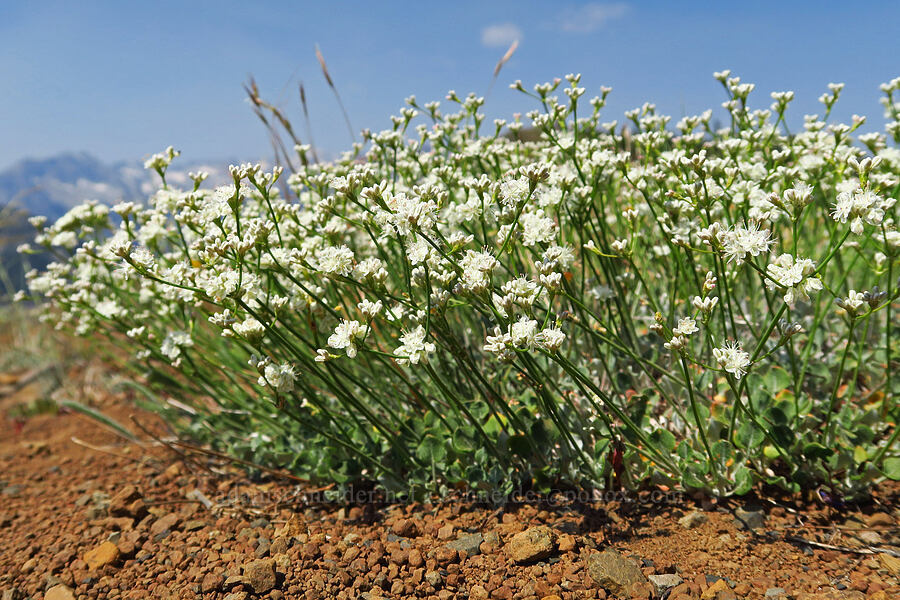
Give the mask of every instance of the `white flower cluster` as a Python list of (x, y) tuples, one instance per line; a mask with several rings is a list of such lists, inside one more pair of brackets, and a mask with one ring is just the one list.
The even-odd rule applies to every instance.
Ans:
[[(558, 423), (586, 423), (602, 392), (604, 405), (625, 407), (626, 390), (654, 389), (677, 398), (658, 407), (685, 436), (693, 435), (678, 410), (688, 391), (739, 381), (732, 393), (746, 393), (747, 374), (793, 356), (803, 366), (832, 356), (833, 339), (814, 330), (846, 332), (846, 322), (826, 308), (836, 296), (854, 317), (870, 319), (870, 339), (890, 327), (900, 265), (895, 194), (900, 184), (900, 152), (883, 133), (859, 136), (869, 153), (854, 144), (855, 128), (808, 115), (801, 130), (788, 133), (779, 127), (793, 93), (780, 91), (769, 108), (750, 109), (753, 87), (726, 73), (717, 74), (727, 91), (730, 125), (716, 131), (710, 112), (682, 118), (675, 126), (650, 103), (627, 113), (628, 126), (600, 120), (608, 89), (586, 105), (576, 76), (535, 87), (541, 108), (482, 132), (481, 98), (448, 96), (454, 110), (412, 104), (386, 132), (363, 131), (364, 142), (335, 162), (319, 164), (300, 146), (301, 166), (289, 174), (252, 164), (232, 167), (233, 184), (212, 189), (163, 186), (144, 203), (120, 203), (111, 210), (93, 201), (73, 209), (55, 223), (32, 220), (39, 233), (34, 245), (69, 254), (29, 277), (31, 293), (53, 299), (52, 320), (79, 333), (103, 331), (124, 342), (153, 368), (179, 367), (194, 390), (269, 424), (270, 416), (241, 404), (254, 382), (278, 393), (298, 418), (307, 410), (337, 436), (358, 425), (360, 403), (373, 401), (362, 436), (402, 429), (425, 411), (497, 410), (497, 403), (532, 393), (567, 406)], [(584, 447), (616, 434), (608, 423), (572, 434)], [(170, 148), (145, 164), (162, 175), (178, 154)], [(900, 109), (886, 132), (900, 139)], [(791, 323), (789, 334), (771, 336), (780, 320)], [(508, 414), (500, 427), (519, 426)]]

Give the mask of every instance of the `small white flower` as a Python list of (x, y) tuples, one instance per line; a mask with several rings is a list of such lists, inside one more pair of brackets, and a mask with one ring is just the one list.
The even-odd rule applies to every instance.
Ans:
[(354, 252), (345, 245), (338, 247), (326, 247), (321, 249), (316, 252), (316, 260), (318, 269), (328, 274), (334, 274), (346, 276), (351, 272), (353, 264)]
[(847, 298), (840, 298), (836, 300), (836, 303), (848, 313), (852, 317), (853, 317), (863, 312), (862, 309), (867, 306), (866, 294), (850, 289)]
[(129, 329), (126, 333), (126, 335), (131, 338), (137, 338), (142, 337), (146, 330), (146, 326), (142, 326)]
[(368, 331), (368, 327), (354, 320), (343, 320), (335, 328), (334, 333), (328, 338), (327, 342), (330, 347), (337, 349), (344, 349), (348, 358), (355, 358), (357, 354), (357, 344), (364, 338)]
[(499, 197), (502, 203), (507, 206), (512, 208), (516, 207), (519, 203), (524, 202), (529, 193), (529, 182), (525, 177), (519, 177), (521, 178), (504, 181), (499, 185)]
[(476, 252), (472, 250), (467, 250), (465, 255), (459, 263), (462, 269), (461, 280), (463, 287), (469, 291), (476, 292), (480, 292), (487, 288), (490, 280), (490, 275), (492, 271), (499, 263), (488, 251)]
[(252, 343), (258, 342), (263, 336), (265, 332), (265, 326), (255, 318), (251, 317), (242, 322), (233, 324), (232, 328), (235, 333), (245, 338)]
[(760, 229), (758, 223), (752, 222), (748, 226), (736, 225), (732, 230), (720, 232), (718, 238), (723, 247), (723, 251), (729, 262), (733, 260), (739, 263), (743, 262), (748, 254), (755, 257), (761, 253), (767, 252), (774, 241), (771, 237), (771, 231), (764, 229)]
[(523, 316), (516, 322), (510, 325), (509, 332), (512, 342), (517, 348), (529, 348), (533, 347), (536, 341), (536, 337), (538, 325), (537, 321)]
[(152, 169), (166, 169), (174, 158), (180, 155), (180, 151), (175, 151), (171, 145), (163, 152), (154, 154), (144, 162), (144, 168), (149, 170)]
[(558, 328), (548, 327), (538, 333), (535, 338), (536, 345), (550, 352), (556, 352), (559, 350), (566, 338), (566, 334), (559, 329)]
[(427, 362), (427, 355), (434, 352), (436, 348), (435, 344), (430, 342), (426, 342), (426, 332), (424, 326), (420, 325), (412, 330), (400, 336), (401, 346), (395, 349), (394, 354), (397, 358), (397, 362), (402, 365), (411, 364), (415, 365), (421, 362)]
[(519, 223), (522, 228), (523, 236), (523, 244), (526, 246), (533, 246), (540, 243), (546, 243), (553, 240), (556, 232), (556, 224), (552, 219), (544, 216), (543, 210), (539, 209), (533, 212), (528, 212), (524, 213), (520, 216)]
[(737, 379), (741, 379), (747, 372), (747, 368), (751, 365), (750, 354), (743, 350), (741, 343), (736, 341), (728, 341), (722, 348), (713, 348), (713, 354), (720, 366), (726, 371), (733, 374)]
[[(809, 300), (809, 293), (821, 290), (823, 285), (820, 279), (814, 275), (816, 270), (814, 262), (807, 258), (800, 258), (795, 260), (791, 254), (782, 254), (772, 263), (768, 265), (767, 270), (768, 275), (787, 290), (784, 295), (784, 301), (792, 307), (796, 300)], [(774, 289), (777, 285), (767, 278), (766, 284), (769, 289)]]
[(705, 298), (701, 298), (700, 296), (695, 296), (692, 301), (692, 304), (695, 309), (708, 314), (710, 314), (719, 301), (718, 297), (713, 296), (709, 296)]
[(387, 279), (389, 274), (385, 268), (384, 262), (379, 259), (374, 257), (370, 257), (359, 262), (354, 269), (354, 274), (361, 279), (376, 282), (382, 282)]
[(851, 222), (851, 231), (859, 236), (863, 231), (863, 222), (876, 226), (880, 225), (883, 221), (886, 209), (891, 205), (890, 201), (886, 202), (882, 197), (871, 191), (858, 188), (854, 192), (844, 191), (839, 194), (831, 214), (835, 221), (845, 224), (849, 218)]
[(357, 304), (357, 307), (367, 320), (371, 320), (383, 310), (383, 305), (381, 301), (372, 302), (367, 299), (365, 299)]
[(422, 230), (426, 231), (431, 229), (436, 223), (437, 206), (433, 200), (423, 201), (418, 198), (410, 197), (403, 193), (391, 196), (388, 192), (385, 203), (395, 211), (390, 221), (399, 235), (407, 235), (414, 231)]
[(628, 241), (623, 239), (615, 240), (610, 244), (611, 248), (615, 253), (620, 254), (624, 253), (628, 246)]
[(688, 341), (687, 338), (681, 335), (675, 335), (672, 339), (664, 343), (664, 347), (675, 352), (680, 351), (686, 347)]
[(699, 330), (694, 319), (690, 317), (686, 317), (679, 320), (678, 325), (673, 330), (673, 334), (677, 336), (689, 336)]
[(107, 319), (112, 319), (123, 315), (126, 313), (125, 309), (114, 300), (105, 300), (98, 303), (95, 307), (96, 311)]
[(483, 348), (486, 352), (496, 354), (501, 361), (508, 362), (515, 358), (515, 353), (512, 348), (513, 344), (513, 340), (509, 333), (503, 331), (498, 327), (494, 327), (494, 335), (487, 335), (486, 342)]
[(293, 391), (296, 378), (296, 374), (293, 366), (287, 363), (276, 365), (270, 363), (265, 365), (263, 377), (262, 375), (257, 382), (262, 386), (269, 385), (278, 393), (288, 393)]
[(406, 247), (407, 256), (409, 259), (411, 264), (418, 265), (423, 263), (430, 258), (434, 250), (426, 240), (420, 238), (420, 239), (408, 241)]
[(182, 331), (172, 331), (167, 334), (161, 346), (161, 353), (169, 359), (174, 361), (182, 355), (182, 348), (194, 346), (189, 333)]

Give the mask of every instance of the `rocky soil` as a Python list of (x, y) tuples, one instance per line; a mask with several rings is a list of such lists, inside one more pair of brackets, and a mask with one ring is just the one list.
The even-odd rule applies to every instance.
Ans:
[[(275, 475), (251, 482), (245, 472), (214, 456), (153, 440), (170, 435), (158, 420), (136, 411), (125, 393), (109, 393), (102, 367), (80, 365), (66, 374), (67, 388), (128, 427), (145, 443), (133, 444), (77, 412), (22, 409), (38, 406), (46, 390), (35, 372), (0, 373), (0, 600), (144, 599), (153, 598), (231, 600), (315, 598), (365, 599), (390, 598), (557, 600), (589, 598), (748, 599), (879, 599), (900, 598), (900, 488), (890, 485), (874, 491), (872, 503), (839, 510), (817, 503), (758, 498), (712, 504), (664, 494), (630, 497), (610, 494), (590, 502), (515, 502), (499, 508), (456, 501), (428, 504), (326, 504), (305, 485)], [(128, 418), (136, 413), (145, 433)]]

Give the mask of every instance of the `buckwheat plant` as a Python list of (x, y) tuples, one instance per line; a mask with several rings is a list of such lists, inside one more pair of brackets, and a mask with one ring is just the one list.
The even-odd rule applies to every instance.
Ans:
[(177, 154), (171, 148), (146, 162), (161, 177), (161, 187), (145, 205), (85, 203), (49, 226), (38, 220), (37, 244), (58, 251), (61, 260), (30, 276), (31, 294), (51, 299), (45, 317), (81, 335), (102, 335), (130, 351), (161, 398), (159, 406), (192, 437), (321, 482), (375, 482), (385, 489), (428, 493), (622, 484), (631, 490), (658, 484), (710, 495), (746, 494), (757, 482), (793, 492), (822, 486), (833, 496), (856, 497), (881, 478), (900, 478), (897, 419), (897, 301), (900, 248), (895, 199), (900, 188), (900, 111), (895, 100), (900, 78), (884, 85), (888, 133), (853, 136), (866, 119), (855, 116), (851, 124), (827, 123), (843, 86), (833, 83), (822, 97), (825, 116), (807, 115), (802, 131), (788, 131), (785, 115), (794, 93), (773, 93), (769, 108), (750, 108), (753, 86), (726, 72), (714, 74), (727, 93), (725, 126), (714, 127), (711, 110), (673, 122), (648, 103), (625, 114), (627, 125), (600, 120), (609, 89), (587, 101), (578, 74), (520, 91), (538, 106), (523, 117), (485, 123), (482, 98), (448, 93), (449, 110), (411, 97), (388, 131), (363, 131), (363, 142), (334, 162), (317, 165), (300, 145), (298, 172), (247, 164), (231, 167), (232, 184), (208, 190), (200, 172), (190, 190), (167, 186), (165, 174)]

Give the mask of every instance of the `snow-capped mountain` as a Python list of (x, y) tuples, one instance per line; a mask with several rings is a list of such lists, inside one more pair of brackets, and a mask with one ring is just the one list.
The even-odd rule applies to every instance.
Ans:
[[(145, 170), (141, 160), (113, 163), (106, 163), (87, 153), (66, 153), (43, 159), (25, 159), (0, 173), (0, 304), (14, 290), (24, 288), (24, 272), (31, 267), (43, 267), (50, 258), (45, 254), (31, 255), (24, 259), (16, 253), (16, 246), (32, 240), (35, 232), (26, 220), (30, 215), (43, 215), (53, 222), (72, 208), (87, 200), (95, 200), (112, 205), (121, 201), (144, 202), (159, 186), (159, 178), (155, 172)], [(210, 175), (205, 185), (214, 186), (229, 182), (228, 163), (210, 164), (184, 161), (178, 158), (172, 164), (167, 174), (169, 184), (183, 189), (192, 187), (188, 172), (207, 171)]]
[[(144, 169), (141, 161), (106, 163), (86, 153), (66, 153), (43, 159), (25, 159), (0, 173), (0, 207), (11, 203), (34, 215), (45, 215), (52, 221), (83, 201), (91, 199), (110, 204), (122, 201), (142, 201), (158, 188), (159, 182), (157, 174)], [(199, 162), (188, 163), (177, 158), (167, 175), (167, 181), (176, 186), (190, 186), (188, 173), (202, 170), (210, 173), (210, 184), (228, 182), (227, 164), (207, 164)]]

